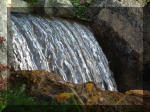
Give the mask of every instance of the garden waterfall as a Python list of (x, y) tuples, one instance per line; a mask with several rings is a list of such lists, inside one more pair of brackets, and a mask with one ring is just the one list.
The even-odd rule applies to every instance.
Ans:
[(116, 91), (117, 89), (112, 72), (109, 68), (109, 64), (107, 59), (101, 48), (95, 38), (89, 27), (72, 21), (62, 19), (54, 18), (49, 19), (30, 15), (18, 14), (12, 14), (11, 16), (13, 36), (13, 43), (14, 61), (14, 66), (15, 70), (44, 70), (56, 73), (60, 75), (64, 80), (75, 83), (79, 84), (91, 81), (100, 84), (103, 90), (107, 90)]

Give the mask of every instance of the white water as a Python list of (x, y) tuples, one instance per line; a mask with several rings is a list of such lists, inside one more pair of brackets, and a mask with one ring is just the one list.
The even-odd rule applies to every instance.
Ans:
[(98, 43), (95, 39), (93, 34), (90, 29), (83, 25), (79, 24), (75, 22), (70, 22), (66, 20), (58, 19), (47, 19), (39, 17), (28, 15), (23, 15), (12, 15), (11, 18), (12, 22), (13, 38), (13, 44), (15, 60), (15, 69), (17, 70), (21, 69), (22, 70), (45, 70), (56, 73), (63, 77), (67, 81), (77, 83), (82, 83), (90, 81), (96, 82), (101, 84), (101, 89), (105, 90), (105, 89), (114, 91), (116, 89), (116, 85), (112, 74), (109, 68), (107, 59)]

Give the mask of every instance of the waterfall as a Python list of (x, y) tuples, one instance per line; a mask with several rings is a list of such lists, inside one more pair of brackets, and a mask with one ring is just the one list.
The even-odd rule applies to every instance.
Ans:
[(86, 82), (93, 81), (93, 82), (101, 84), (101, 90), (109, 90), (113, 91), (117, 90), (116, 87), (112, 72), (110, 71), (108, 61), (101, 48), (95, 38), (89, 27), (86, 26), (73, 21), (70, 21), (62, 19), (55, 18), (49, 19), (30, 15), (16, 14), (12, 14), (11, 17), (13, 36), (13, 48), (14, 56), (15, 60), (14, 65), (15, 70), (44, 70), (56, 73), (60, 75), (65, 80), (71, 82), (80, 84)]

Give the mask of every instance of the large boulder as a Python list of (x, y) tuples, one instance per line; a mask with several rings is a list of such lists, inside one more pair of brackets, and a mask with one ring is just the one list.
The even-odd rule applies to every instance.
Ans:
[(45, 0), (45, 6), (44, 4), (45, 13), (49, 16), (51, 17), (52, 16), (67, 17), (68, 17), (72, 15), (72, 10), (73, 6), (71, 2), (69, 1), (71, 0)]
[(135, 2), (135, 4), (131, 4), (133, 3), (129, 1), (127, 3), (123, 2), (126, 0), (122, 0), (122, 2), (121, 2), (114, 0), (106, 1), (108, 0), (104, 1), (94, 2), (91, 6), (91, 7), (95, 7), (95, 9), (93, 8), (95, 13), (93, 14), (91, 9), (90, 15), (89, 16), (93, 19), (94, 23), (91, 25), (95, 34), (96, 37), (103, 49), (103, 50), (107, 57), (110, 62), (111, 68), (114, 74), (118, 87), (119, 91), (124, 91), (132, 89), (137, 89), (142, 88), (142, 81), (143, 59), (143, 11), (142, 6), (144, 6), (145, 2), (140, 1)]

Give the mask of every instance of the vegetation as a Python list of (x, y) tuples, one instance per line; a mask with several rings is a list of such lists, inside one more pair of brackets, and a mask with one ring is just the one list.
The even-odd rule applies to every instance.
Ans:
[[(40, 98), (40, 100), (34, 97), (27, 96), (26, 93), (25, 88), (26, 90), (26, 85), (23, 85), (17, 89), (13, 89), (10, 87), (6, 90), (1, 91), (0, 94), (1, 92), (0, 112), (3, 110), (10, 111), (20, 112), (24, 112), (28, 111), (23, 109), (25, 108), (22, 106), (27, 106), (27, 105), (31, 107), (29, 112), (37, 112), (42, 110), (42, 112), (48, 112), (46, 111), (52, 110), (53, 112), (57, 111), (56, 112), (62, 111), (60, 112), (65, 112), (69, 110), (70, 110), (73, 112), (87, 112), (87, 111), (89, 108), (85, 108), (85, 105), (87, 105), (90, 107), (90, 110), (96, 109), (89, 106), (94, 104), (90, 103), (90, 101), (94, 100), (100, 97), (101, 96), (93, 95), (93, 85), (94, 84), (90, 83), (87, 85), (87, 89), (88, 93), (87, 92), (88, 98), (86, 103), (83, 102), (83, 101), (73, 88), (69, 88), (72, 90), (72, 93), (63, 93), (57, 96), (56, 100), (53, 99), (49, 97), (50, 98)], [(36, 105), (49, 105), (43, 109), (45, 110), (43, 111), (42, 106), (38, 111)], [(21, 108), (15, 107), (16, 108), (11, 108), (12, 104), (14, 106), (18, 106)], [(51, 100), (46, 100), (49, 99)], [(72, 109), (73, 107), (73, 111)]]
[[(28, 111), (23, 109), (25, 108), (22, 106), (30, 106), (30, 112), (38, 112), (36, 111), (42, 112), (40, 111), (42, 110), (37, 110), (36, 106), (39, 105), (49, 105), (47, 109), (46, 107), (44, 110), (46, 112), (50, 109), (53, 110), (53, 109), (57, 112), (61, 110), (61, 112), (66, 112), (66, 109), (71, 109), (73, 106), (75, 110), (74, 112), (82, 112), (82, 111), (81, 107), (80, 107), (78, 102), (74, 96), (74, 95), (70, 93), (66, 93), (62, 94), (57, 97), (57, 101), (53, 99), (49, 98), (50, 100), (51, 101), (46, 100), (48, 99), (43, 97), (43, 98), (39, 100), (37, 98), (33, 97), (31, 97), (27, 96), (25, 91), (26, 85), (23, 85), (17, 89), (8, 88), (7, 90), (0, 91), (0, 112), (3, 110), (5, 110), (9, 111), (9, 110), (17, 112), (24, 112)], [(18, 106), (21, 108), (11, 108), (11, 106)], [(55, 107), (59, 105), (59, 108), (57, 107), (58, 108)], [(65, 106), (68, 105), (70, 106)], [(35, 105), (35, 109), (34, 107)], [(43, 112), (43, 109), (42, 111)]]
[(1, 91), (0, 94), (1, 94), (0, 99), (0, 111), (1, 111), (5, 108), (6, 108), (7, 105), (33, 105), (37, 104), (35, 100), (31, 97), (27, 97), (25, 93), (25, 85), (22, 85), (19, 89), (15, 90), (9, 88), (6, 90)]
[[(64, 112), (68, 111), (75, 112), (96, 112), (98, 108), (98, 110), (104, 109), (99, 107), (103, 107), (104, 106), (96, 107), (92, 105), (95, 105), (95, 101), (101, 97), (101, 95), (95, 94), (94, 93), (94, 87), (93, 83), (89, 83), (86, 85), (86, 89), (87, 93), (85, 95), (86, 101), (83, 101), (83, 98), (80, 98), (80, 97), (73, 88), (69, 88), (73, 91), (70, 93), (62, 93), (60, 94), (54, 99), (50, 97), (35, 97), (27, 96), (26, 92), (26, 85), (23, 84), (22, 86), (17, 89), (9, 87), (7, 90), (1, 90), (0, 93), (0, 112), (3, 110), (5, 112), (42, 112), (48, 112), (51, 110), (54, 112)], [(124, 101), (126, 97), (133, 93), (135, 91), (130, 91), (127, 93), (116, 102), (113, 102), (113, 98), (112, 101), (110, 102), (111, 104), (120, 105)], [(105, 112), (115, 112), (114, 108), (112, 108), (104, 107)], [(131, 109), (130, 108), (126, 108), (126, 111), (124, 108), (122, 112), (131, 112)], [(141, 91), (138, 92), (141, 94)], [(27, 106), (28, 108), (25, 107)], [(133, 112), (134, 110), (132, 111)]]
[(87, 20), (85, 16), (86, 16), (88, 12), (88, 8), (89, 4), (93, 1), (91, 0), (69, 0), (72, 2), (73, 6), (73, 16), (78, 18), (82, 20)]
[(146, 0), (147, 4), (148, 2), (149, 4), (150, 0)]

